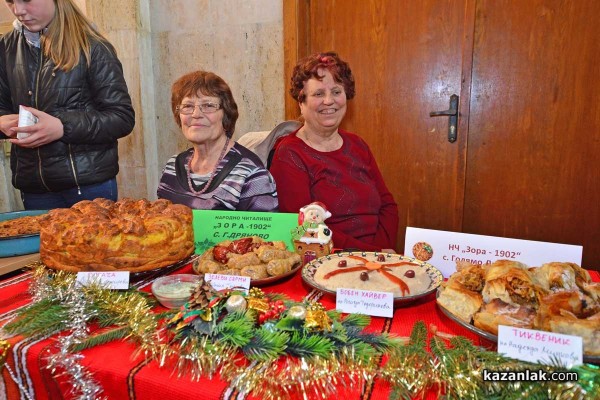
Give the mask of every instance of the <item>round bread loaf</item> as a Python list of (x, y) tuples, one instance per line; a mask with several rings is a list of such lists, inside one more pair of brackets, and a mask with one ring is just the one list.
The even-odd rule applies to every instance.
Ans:
[(105, 199), (96, 199), (92, 201), (82, 201), (67, 209), (55, 209), (50, 211), (41, 222), (40, 241), (40, 260), (50, 268), (75, 272), (84, 271), (122, 271), (139, 272), (158, 268), (178, 262), (191, 255), (194, 250), (191, 209), (185, 205), (173, 204), (167, 200), (161, 199), (156, 201), (124, 199), (117, 202)]

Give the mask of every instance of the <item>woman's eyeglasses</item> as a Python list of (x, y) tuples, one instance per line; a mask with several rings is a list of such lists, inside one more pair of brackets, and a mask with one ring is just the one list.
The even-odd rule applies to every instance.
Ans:
[(197, 106), (202, 113), (206, 114), (213, 113), (217, 111), (221, 108), (221, 105), (217, 103), (203, 103), (201, 104), (182, 104), (177, 106), (176, 109), (180, 114), (186, 115), (190, 115), (194, 113)]

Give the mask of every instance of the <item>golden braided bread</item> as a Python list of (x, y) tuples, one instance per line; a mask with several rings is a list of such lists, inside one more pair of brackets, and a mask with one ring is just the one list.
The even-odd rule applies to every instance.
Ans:
[(82, 201), (67, 209), (54, 209), (47, 214), (41, 223), (40, 242), (40, 257), (42, 262), (50, 268), (75, 272), (82, 271), (121, 271), (139, 272), (158, 268), (172, 264), (184, 259), (192, 254), (194, 250), (192, 223), (192, 210), (186, 206), (175, 204), (163, 199), (155, 201), (125, 199), (115, 202), (105, 199), (96, 199), (92, 201)]

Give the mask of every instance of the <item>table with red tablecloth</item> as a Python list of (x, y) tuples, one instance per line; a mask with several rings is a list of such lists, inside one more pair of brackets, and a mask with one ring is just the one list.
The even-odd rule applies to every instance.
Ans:
[[(117, 340), (82, 351), (80, 364), (92, 374), (94, 381), (102, 387), (104, 396), (109, 399), (131, 399), (142, 400), (175, 398), (180, 399), (238, 399), (245, 398), (217, 377), (204, 377), (196, 381), (187, 376), (177, 377), (169, 368), (162, 368), (154, 361), (147, 361), (142, 355), (134, 357), (136, 346), (132, 342)], [(34, 338), (13, 337), (8, 339), (11, 345), (7, 359), (7, 368), (3, 368), (3, 379), (0, 383), (0, 398), (17, 399), (54, 399), (70, 398), (71, 385), (68, 379), (54, 376), (46, 367), (48, 363), (46, 357), (56, 351), (57, 345), (55, 338)], [(393, 318), (373, 317), (368, 330), (375, 332), (386, 332), (399, 336), (409, 336), (415, 323), (422, 320), (429, 328), (434, 324), (438, 331), (468, 337), (477, 345), (493, 348), (494, 344), (465, 329), (444, 315), (436, 305), (434, 293), (418, 301), (395, 309)], [(25, 271), (0, 281), (0, 321), (2, 325), (14, 317), (16, 311), (30, 303), (31, 299), (28, 290), (32, 276), (31, 272)], [(262, 288), (265, 293), (281, 293), (296, 301), (305, 299), (318, 300), (328, 309), (335, 309), (335, 298), (330, 295), (323, 295), (305, 284), (299, 272), (289, 278)], [(354, 388), (346, 398), (351, 399), (388, 399), (390, 392), (389, 384), (374, 379)], [(133, 283), (141, 290), (148, 291), (153, 280), (164, 273), (190, 273), (192, 267), (188, 264), (178, 269), (150, 274)], [(594, 280), (599, 282), (600, 274), (595, 271), (590, 271)]]

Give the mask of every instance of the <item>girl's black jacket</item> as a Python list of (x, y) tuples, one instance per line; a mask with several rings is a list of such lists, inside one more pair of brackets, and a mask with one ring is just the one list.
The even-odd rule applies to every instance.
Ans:
[[(64, 127), (64, 135), (61, 139), (37, 148), (30, 149), (13, 145), (11, 151), (12, 184), (15, 188), (31, 193), (53, 192), (101, 182), (116, 176), (119, 170), (117, 139), (128, 135), (134, 127), (135, 115), (124, 77), (122, 66), (112, 46), (106, 43), (92, 41), (90, 67), (82, 52), (78, 66), (68, 72), (56, 69), (54, 63), (36, 47), (27, 42), (21, 29), (15, 29), (0, 38), (0, 115), (19, 114), (19, 105), (34, 107), (60, 119)], [(0, 138), (6, 137), (0, 131)]]

